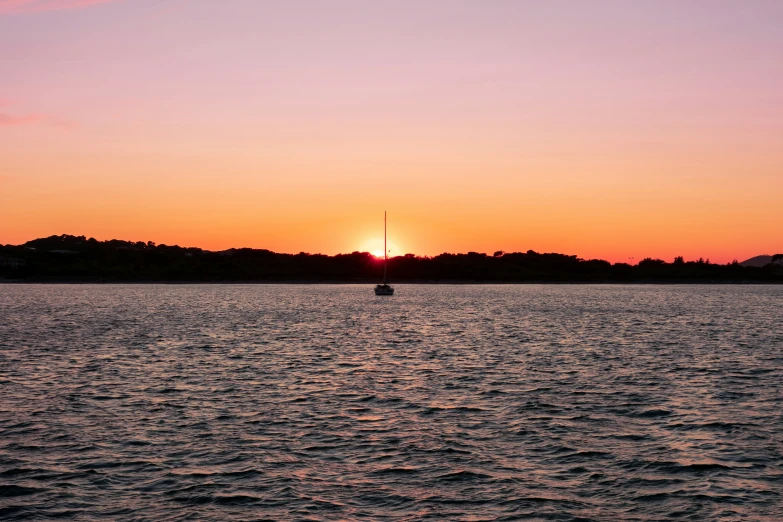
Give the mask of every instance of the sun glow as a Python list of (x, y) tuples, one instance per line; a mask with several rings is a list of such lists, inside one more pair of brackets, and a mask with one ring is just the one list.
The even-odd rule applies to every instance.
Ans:
[[(383, 248), (384, 246), (383, 237), (379, 238), (373, 238), (365, 241), (358, 250), (362, 252), (368, 252), (376, 258), (384, 258), (384, 252)], [(397, 244), (387, 240), (388, 257), (403, 255), (403, 253), (399, 248)]]

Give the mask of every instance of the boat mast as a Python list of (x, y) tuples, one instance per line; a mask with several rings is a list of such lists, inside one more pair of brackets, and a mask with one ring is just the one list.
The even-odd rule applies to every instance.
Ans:
[(386, 211), (384, 211), (384, 269), (383, 284), (386, 284), (387, 280), (387, 255), (386, 232)]

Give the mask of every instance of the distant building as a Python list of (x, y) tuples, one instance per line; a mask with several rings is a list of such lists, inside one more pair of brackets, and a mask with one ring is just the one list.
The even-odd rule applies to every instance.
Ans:
[(16, 258), (8, 258), (0, 256), (0, 267), (7, 267), (12, 269), (16, 269), (21, 267), (25, 265), (25, 260)]

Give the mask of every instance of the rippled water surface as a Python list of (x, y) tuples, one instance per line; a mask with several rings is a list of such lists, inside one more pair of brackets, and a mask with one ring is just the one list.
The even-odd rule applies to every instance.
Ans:
[(395, 297), (375, 297), (370, 286), (248, 285), (0, 285), (0, 519), (69, 517), (79, 520), (527, 520), (783, 520), (783, 286), (448, 286), (399, 285)]

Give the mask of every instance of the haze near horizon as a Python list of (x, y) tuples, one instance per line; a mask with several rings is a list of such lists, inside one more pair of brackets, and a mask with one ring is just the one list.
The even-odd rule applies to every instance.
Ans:
[(455, 2), (441, 3), (336, 1), (307, 3), (235, 1), (0, 0), (0, 243), (17, 243), (61, 233), (107, 239), (146, 240), (215, 250), (244, 246), (287, 252), (377, 251), (382, 238), (383, 210), (388, 210), (391, 254), (536, 250), (618, 261), (704, 257), (720, 263), (781, 251), (780, 203), (783, 175), (783, 3), (773, 1), (731, 2)]

